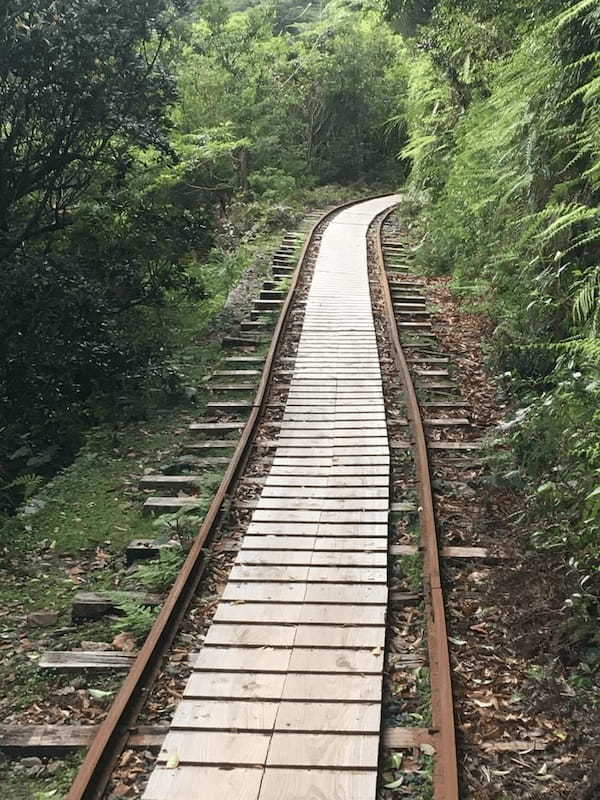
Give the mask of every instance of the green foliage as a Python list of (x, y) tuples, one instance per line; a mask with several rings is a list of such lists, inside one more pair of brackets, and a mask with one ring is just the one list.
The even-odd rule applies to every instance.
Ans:
[(135, 581), (140, 583), (149, 590), (161, 592), (167, 590), (173, 583), (180, 569), (184, 559), (184, 552), (181, 548), (171, 547), (167, 547), (160, 550), (160, 558), (155, 561), (150, 561), (140, 564), (133, 577)]
[(25, 6), (15, 0), (6, 0), (0, 11), (0, 171), (0, 255), (13, 253), (23, 242), (68, 224), (71, 211), (94, 178), (100, 164), (107, 163), (113, 169), (122, 169), (128, 146), (167, 148), (163, 133), (167, 103), (173, 99), (173, 83), (158, 66), (158, 57), (166, 36), (168, 7), (166, 0), (110, 0), (73, 2), (34, 0)]
[(189, 40), (183, 45), (178, 70), (178, 81), (182, 100), (173, 115), (178, 128), (188, 134), (200, 134), (204, 129), (226, 125), (235, 140), (245, 142), (232, 155), (229, 164), (229, 190), (290, 194), (298, 183), (353, 180), (392, 169), (394, 153), (401, 148), (402, 136), (392, 129), (387, 139), (381, 135), (387, 119), (394, 114), (393, 98), (402, 95), (402, 66), (394, 63), (395, 51), (401, 44), (376, 11), (352, 10), (344, 2), (329, 2), (315, 22), (307, 17), (292, 29), (278, 30), (278, 22), (271, 6), (259, 5), (234, 14), (218, 3), (201, 8), (198, 21), (191, 27)]
[(113, 625), (115, 631), (132, 633), (137, 639), (142, 639), (148, 634), (154, 623), (158, 612), (156, 609), (130, 599), (124, 599), (117, 605), (122, 615)]
[(498, 367), (506, 372), (506, 387), (521, 410), (506, 429), (522, 484), (531, 486), (530, 519), (539, 527), (532, 541), (537, 547), (559, 549), (578, 572), (588, 594), (600, 590), (595, 576), (600, 564), (599, 501), (600, 449), (599, 384), (600, 342), (598, 338), (600, 271), (596, 248), (600, 235), (600, 50), (598, 43), (600, 1), (586, 0), (568, 5), (550, 1), (538, 4), (533, 14), (524, 14), (524, 5), (477, 1), (469, 4), (439, 2), (410, 47), (417, 57), (409, 64), (406, 118), (410, 139), (402, 154), (412, 161), (412, 187), (425, 193), (422, 215), (427, 237), (417, 256), (429, 268), (452, 272), (455, 288), (478, 301), (497, 322), (492, 355)]

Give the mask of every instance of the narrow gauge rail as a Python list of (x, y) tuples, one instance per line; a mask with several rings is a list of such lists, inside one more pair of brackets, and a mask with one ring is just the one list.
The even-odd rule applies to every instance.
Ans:
[[(380, 708), (385, 631), (389, 461), (381, 381), (368, 284), (366, 237), (370, 222), (396, 201), (394, 196), (340, 206), (319, 219), (309, 233), (277, 323), (254, 404), (225, 477), (172, 591), (90, 748), (67, 798), (79, 800), (101, 797), (146, 696), (202, 576), (204, 548), (232, 486), (242, 472), (266, 400), (276, 349), (293, 304), (298, 274), (321, 222), (335, 219), (321, 245), (292, 380), (272, 471), (258, 506), (213, 625), (214, 633), (198, 656), (181, 713), (168, 734), (144, 797), (151, 800), (180, 796), (182, 800), (228, 793), (242, 800), (285, 800), (323, 795), (348, 800), (375, 798), (381, 725)], [(435, 800), (458, 799), (451, 687), (426, 443), (412, 384), (396, 331), (394, 356), (407, 393), (419, 480), (434, 727), (425, 738), (436, 748)], [(382, 219), (379, 224), (379, 260), (388, 320), (395, 320), (381, 245)], [(205, 725), (193, 711), (210, 704), (214, 720)], [(406, 747), (424, 742), (423, 731), (416, 728)]]

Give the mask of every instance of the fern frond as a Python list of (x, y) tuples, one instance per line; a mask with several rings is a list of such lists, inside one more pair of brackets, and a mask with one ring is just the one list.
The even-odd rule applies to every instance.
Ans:
[(573, 302), (573, 318), (576, 323), (580, 324), (584, 324), (598, 314), (598, 301), (600, 297), (600, 267), (596, 266), (592, 270), (586, 277), (583, 282), (579, 287)]
[(557, 31), (569, 24), (577, 18), (587, 11), (600, 6), (600, 0), (581, 0), (573, 5), (573, 6), (557, 16), (554, 21), (554, 26)]

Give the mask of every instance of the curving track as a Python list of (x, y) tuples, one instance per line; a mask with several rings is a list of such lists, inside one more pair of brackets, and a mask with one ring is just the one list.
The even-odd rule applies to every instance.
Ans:
[(202, 651), (196, 655), (193, 671), (143, 798), (149, 800), (229, 796), (244, 800), (286, 800), (292, 797), (374, 798), (376, 793), (387, 594), (387, 544), (389, 453), (381, 375), (368, 282), (366, 236), (371, 220), (394, 201), (393, 197), (368, 201), (339, 213), (324, 232), (307, 301), (303, 326), (273, 463)]
[(131, 671), (95, 739), (68, 796), (68, 800), (99, 798), (202, 575), (204, 548), (253, 445), (272, 447), (273, 458), (202, 650), (192, 654), (193, 669), (145, 789), (143, 800), (217, 800), (220, 796), (240, 800), (376, 800), (383, 727), (381, 717), (388, 595), (388, 546), (391, 446), (369, 278), (367, 236), (374, 228), (385, 320), (411, 426), (418, 486), (425, 587), (424, 596), (431, 678), (432, 728), (401, 729), (399, 747), (431, 746), (435, 749), (434, 792), (435, 800), (458, 800), (453, 707), (437, 539), (424, 431), (414, 389), (397, 332), (382, 243), (386, 213), (399, 199), (392, 195), (343, 206), (316, 222), (300, 256), (300, 269), (306, 261), (320, 222), (327, 221), (316, 258), (284, 409), (269, 443), (253, 441), (267, 406), (277, 347), (295, 302), (296, 273), (279, 318), (256, 397), (230, 466), (181, 573)]

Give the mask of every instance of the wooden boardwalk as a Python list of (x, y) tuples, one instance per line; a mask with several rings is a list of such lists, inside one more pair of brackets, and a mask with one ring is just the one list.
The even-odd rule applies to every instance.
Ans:
[(341, 212), (325, 230), (316, 264), (289, 393), (272, 466), (202, 650), (195, 655), (194, 668), (143, 798), (146, 800), (375, 800), (380, 732), (380, 715), (387, 588), (389, 451), (381, 377), (367, 272), (366, 232), (374, 217), (397, 200), (394, 196), (365, 202)]

